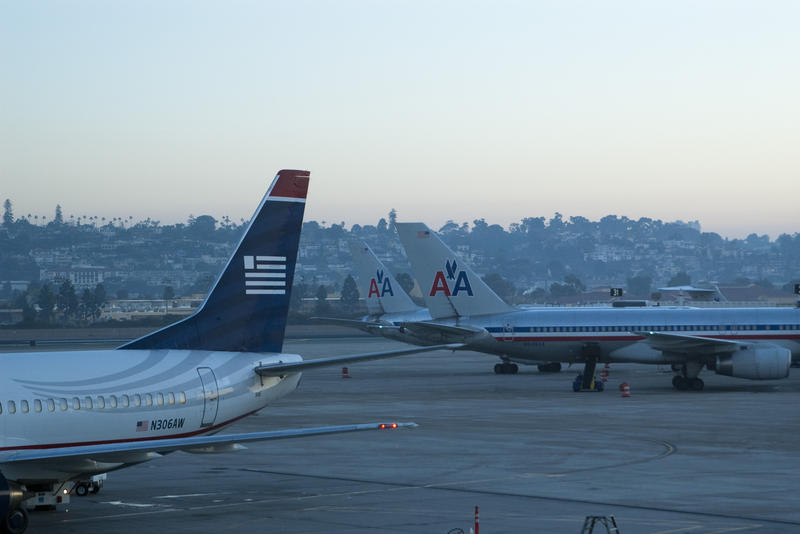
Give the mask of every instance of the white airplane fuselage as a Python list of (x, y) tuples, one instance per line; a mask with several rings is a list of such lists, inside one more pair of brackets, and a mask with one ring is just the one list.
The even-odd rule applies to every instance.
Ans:
[(571, 362), (580, 362), (585, 360), (584, 348), (589, 344), (598, 347), (602, 361), (650, 363), (680, 363), (682, 359), (652, 348), (638, 332), (654, 332), (758, 343), (766, 343), (788, 349), (794, 359), (800, 359), (800, 308), (718, 308), (710, 309), (667, 307), (648, 307), (644, 308), (611, 308), (529, 309), (500, 314), (453, 319), (437, 320), (440, 324), (465, 325), (485, 328), (491, 336), (480, 342), (476, 349), (504, 356), (524, 363), (529, 360)]
[[(260, 377), (253, 371), (258, 365), (302, 361), (299, 355), (223, 352), (195, 350), (103, 350), (95, 351), (20, 353), (0, 355), (0, 461), (17, 451), (37, 449), (58, 449), (70, 447), (184, 437), (215, 433), (225, 426), (260, 409), (297, 388), (302, 373), (290, 373), (283, 377)], [(104, 472), (133, 463), (128, 455), (119, 463), (74, 463), (66, 459), (34, 466), (9, 463), (4, 466), (3, 474), (7, 479), (46, 480), (61, 480)]]

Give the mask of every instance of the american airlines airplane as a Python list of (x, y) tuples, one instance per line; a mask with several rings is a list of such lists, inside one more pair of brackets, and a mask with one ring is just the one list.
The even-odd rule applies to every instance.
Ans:
[(678, 390), (702, 390), (705, 382), (697, 376), (704, 367), (721, 375), (758, 380), (787, 378), (792, 358), (800, 359), (800, 308), (722, 308), (700, 309), (686, 307), (519, 309), (510, 307), (477, 284), (478, 276), (445, 245), (434, 232), (422, 223), (396, 223), (396, 228), (434, 320), (402, 324), (422, 338), (428, 332), (440, 342), (447, 340), (468, 343), (466, 348), (498, 355), (507, 362), (551, 361), (584, 364), (583, 387), (590, 388), (597, 362), (628, 362), (671, 365), (678, 370), (671, 383)]
[(297, 388), (304, 369), (434, 350), (430, 347), (304, 361), (299, 355), (281, 353), (309, 176), (309, 171), (284, 170), (277, 174), (234, 252), (201, 307), (188, 318), (112, 350), (6, 354), (0, 355), (0, 532), (18, 534), (26, 530), (29, 520), (22, 502), (39, 492), (58, 494), (71, 490), (73, 482), (156, 458), (177, 450), (206, 453), (234, 451), (244, 442), (378, 429), (416, 426), (412, 423), (375, 423), (234, 434), (217, 434), (222, 428), (261, 409)]
[(366, 243), (351, 242), (350, 247), (358, 278), (358, 288), (366, 303), (368, 315), (359, 320), (323, 317), (311, 318), (320, 322), (356, 328), (370, 334), (418, 345), (434, 345), (429, 339), (420, 338), (398, 324), (402, 322), (426, 321), (431, 319), (429, 311), (416, 305), (390, 272), (378, 258)]

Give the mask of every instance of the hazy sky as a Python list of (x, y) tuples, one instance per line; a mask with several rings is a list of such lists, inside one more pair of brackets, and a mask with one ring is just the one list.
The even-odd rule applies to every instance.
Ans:
[(527, 216), (580, 215), (596, 219), (608, 214), (701, 221), (704, 230), (738, 238), (752, 232), (776, 236), (800, 231), (800, 1), (441, 1), (119, 1), (0, 1), (0, 200), (11, 197), (17, 214), (52, 214), (57, 202), (67, 214), (148, 217), (170, 223), (200, 214), (249, 218), (271, 177), (281, 168), (303, 168), (313, 173), (306, 219), (372, 225), (394, 207), (403, 221), (422, 220), (437, 228), (448, 218), (461, 222), (481, 218), (506, 226)]

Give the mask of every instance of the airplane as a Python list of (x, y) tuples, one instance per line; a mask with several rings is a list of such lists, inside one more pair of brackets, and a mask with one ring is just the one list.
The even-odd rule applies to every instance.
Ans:
[(353, 241), (349, 243), (357, 274), (359, 291), (364, 297), (368, 314), (359, 320), (325, 317), (312, 317), (312, 319), (323, 323), (356, 328), (373, 335), (417, 345), (430, 345), (435, 343), (427, 339), (418, 337), (398, 324), (402, 322), (430, 321), (431, 317), (427, 309), (416, 305), (399, 283), (366, 243)]
[(434, 346), (309, 360), (282, 352), (287, 315), (310, 172), (282, 169), (273, 180), (236, 248), (200, 308), (187, 318), (111, 350), (3, 354), (0, 358), (0, 533), (21, 534), (27, 529), (29, 518), (23, 502), (40, 492), (50, 495), (68, 493), (71, 483), (160, 457), (177, 450), (199, 453), (214, 453), (238, 450), (246, 442), (392, 428), (414, 428), (415, 423), (384, 422), (218, 435), (224, 427), (259, 410), (298, 387), (302, 371), (319, 367), (398, 356), (438, 349)]
[(485, 291), (479, 277), (423, 223), (395, 223), (396, 229), (434, 320), (402, 324), (420, 336), (429, 331), (441, 342), (447, 339), (467, 343), (467, 349), (496, 354), (508, 362), (548, 361), (584, 364), (582, 379), (574, 386), (576, 391), (595, 388), (594, 373), (597, 362), (625, 362), (651, 364), (671, 364), (676, 371), (672, 384), (676, 390), (702, 390), (705, 382), (697, 376), (704, 367), (721, 375), (758, 380), (787, 378), (792, 360), (800, 358), (800, 308), (709, 308), (667, 307), (607, 308), (512, 308)]
[[(433, 319), (429, 309), (420, 307), (416, 305), (366, 243), (357, 244), (352, 242), (351, 251), (357, 271), (360, 284), (359, 289), (365, 296), (368, 314), (360, 320), (318, 317), (312, 319), (327, 323), (357, 328), (374, 335), (378, 335), (395, 340), (422, 346), (442, 343), (438, 332), (422, 331), (420, 325)], [(467, 331), (463, 327), (444, 333), (442, 338), (451, 340), (455, 336), (462, 340), (483, 334), (483, 330)], [(477, 283), (489, 302), (493, 302), (505, 308), (510, 309), (479, 277)], [(558, 362), (541, 362), (528, 361), (524, 363), (537, 364), (539, 372), (559, 372), (562, 365)], [(519, 367), (503, 358), (503, 362), (495, 367), (495, 371), (501, 373), (516, 372)], [(457, 310), (447, 306), (437, 318), (456, 316)], [(405, 324), (416, 324), (414, 329), (405, 328)], [(441, 323), (436, 329), (444, 329)]]

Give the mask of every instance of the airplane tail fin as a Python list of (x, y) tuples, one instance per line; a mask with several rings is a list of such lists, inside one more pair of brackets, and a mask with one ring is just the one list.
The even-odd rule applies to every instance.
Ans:
[(227, 264), (199, 309), (188, 318), (121, 346), (120, 349), (172, 349), (257, 352), (281, 352), (310, 173), (298, 170), (281, 170), (274, 179)]
[(351, 251), (359, 279), (359, 289), (363, 295), (370, 315), (381, 315), (385, 313), (394, 313), (413, 312), (418, 308), (390, 272), (377, 257), (366, 243), (350, 242)]
[(396, 223), (395, 226), (412, 268), (415, 277), (420, 286), (432, 318), (436, 319), (457, 316), (469, 316), (507, 312), (514, 310), (507, 304), (476, 274), (423, 223)]

